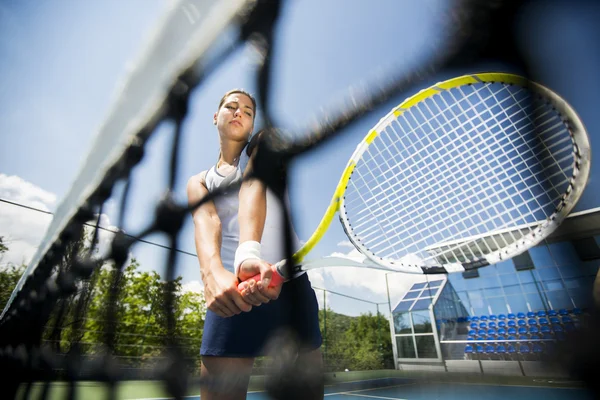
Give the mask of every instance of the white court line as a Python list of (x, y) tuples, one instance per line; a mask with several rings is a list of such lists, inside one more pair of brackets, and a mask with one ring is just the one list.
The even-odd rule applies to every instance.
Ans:
[[(325, 394), (324, 397), (338, 395), (352, 395), (368, 397), (372, 397), (374, 396), (356, 394), (356, 393), (361, 392), (376, 390), (382, 389), (386, 389), (400, 387), (412, 385), (414, 385), (417, 383), (409, 383), (405, 384), (402, 384), (386, 386), (381, 387), (364, 389), (360, 389), (353, 391), (347, 391), (332, 393)], [(393, 398), (389, 398), (387, 399), (400, 400), (404, 400), (406, 399)], [(379, 397), (384, 399), (386, 398), (384, 397)]]
[(377, 396), (371, 395), (357, 394), (349, 392), (347, 393), (339, 393), (342, 395), (353, 396), (357, 396), (371, 398), (383, 399), (390, 400), (407, 400), (407, 399), (392, 397), (390, 397)]

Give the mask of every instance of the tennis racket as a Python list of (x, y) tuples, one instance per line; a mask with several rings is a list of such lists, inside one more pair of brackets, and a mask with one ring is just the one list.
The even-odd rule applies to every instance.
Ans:
[[(293, 256), (294, 273), (315, 268), (334, 266), (362, 266), (401, 272), (425, 274), (449, 273), (483, 267), (518, 255), (546, 238), (556, 229), (577, 203), (587, 183), (590, 167), (590, 145), (583, 124), (571, 106), (554, 92), (521, 76), (503, 73), (482, 73), (463, 76), (438, 83), (408, 98), (378, 122), (358, 145), (343, 173), (327, 211), (312, 236)], [(305, 262), (307, 255), (323, 237), (336, 213), (350, 241), (362, 256), (359, 260), (332, 256)], [(273, 265), (272, 286), (285, 280), (283, 271), (285, 260)], [(249, 279), (260, 280), (259, 275)]]

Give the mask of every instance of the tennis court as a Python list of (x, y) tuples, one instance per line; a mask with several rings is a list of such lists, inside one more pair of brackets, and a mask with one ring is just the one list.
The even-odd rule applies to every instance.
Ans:
[[(417, 400), (431, 400), (438, 399), (451, 400), (471, 398), (483, 400), (494, 400), (509, 399), (513, 400), (542, 398), (546, 400), (586, 400), (594, 398), (579, 382), (568, 380), (541, 379), (526, 377), (507, 377), (454, 374), (417, 375), (401, 371), (382, 370), (378, 371), (361, 371), (333, 374), (328, 374), (324, 397), (331, 400), (370, 399)], [(169, 398), (158, 383), (146, 381), (121, 382), (117, 390), (117, 399), (140, 400), (160, 400)], [(87, 399), (98, 399), (106, 397), (105, 386), (95, 383), (82, 383), (77, 387), (78, 395)], [(252, 378), (248, 395), (248, 400), (271, 399), (262, 387), (262, 376), (256, 376)], [(63, 398), (67, 387), (57, 384), (52, 389), (50, 399)], [(191, 400), (200, 399), (198, 388), (193, 388), (185, 398)]]

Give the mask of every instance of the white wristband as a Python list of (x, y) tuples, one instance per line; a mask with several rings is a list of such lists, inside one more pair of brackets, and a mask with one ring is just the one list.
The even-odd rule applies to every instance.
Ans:
[(238, 276), (239, 269), (241, 265), (245, 260), (250, 259), (261, 259), (261, 243), (254, 241), (247, 241), (240, 244), (239, 245), (235, 253), (234, 264), (235, 275)]

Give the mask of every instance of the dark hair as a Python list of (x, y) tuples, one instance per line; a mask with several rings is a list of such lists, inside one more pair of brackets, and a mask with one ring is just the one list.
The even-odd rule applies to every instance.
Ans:
[(232, 89), (225, 93), (221, 99), (219, 103), (218, 109), (220, 109), (223, 104), (225, 100), (229, 95), (238, 93), (241, 94), (245, 95), (251, 99), (253, 106), (253, 110), (255, 115), (256, 113), (256, 101), (254, 97), (248, 92), (242, 89)]

